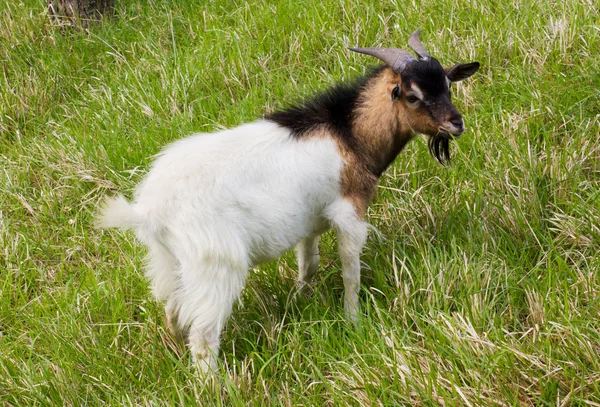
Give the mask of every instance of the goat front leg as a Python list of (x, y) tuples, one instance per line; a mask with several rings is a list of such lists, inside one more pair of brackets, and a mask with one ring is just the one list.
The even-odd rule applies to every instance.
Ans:
[(342, 264), (342, 274), (345, 292), (344, 303), (344, 313), (347, 320), (353, 323), (357, 322), (360, 309), (358, 294), (360, 286), (360, 254), (366, 238), (367, 231), (366, 226), (360, 230), (356, 230), (352, 233), (338, 231), (338, 248)]
[(317, 271), (320, 262), (319, 247), (319, 235), (312, 235), (300, 241), (296, 247), (298, 267), (299, 271), (297, 284), (299, 289), (303, 289), (311, 282), (312, 278)]
[(338, 238), (338, 248), (342, 265), (342, 274), (345, 292), (344, 303), (344, 311), (346, 319), (351, 322), (356, 323), (360, 309), (358, 295), (360, 284), (360, 255), (367, 238), (367, 223), (358, 217), (354, 207), (348, 200), (344, 199), (337, 202), (330, 208), (331, 220), (336, 230)]

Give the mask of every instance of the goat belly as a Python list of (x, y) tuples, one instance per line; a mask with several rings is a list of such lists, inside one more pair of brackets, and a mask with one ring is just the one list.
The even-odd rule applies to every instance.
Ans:
[(211, 256), (217, 252), (221, 255), (244, 256), (251, 265), (278, 257), (296, 244), (300, 239), (328, 227), (324, 217), (325, 209), (340, 196), (340, 174), (342, 163), (336, 144), (331, 138), (292, 139), (289, 130), (271, 122), (262, 120), (217, 133), (195, 135), (179, 141), (166, 148), (156, 161), (137, 191), (135, 205), (146, 217), (145, 224), (155, 231), (163, 230), (163, 243), (177, 255), (178, 251), (200, 253)]

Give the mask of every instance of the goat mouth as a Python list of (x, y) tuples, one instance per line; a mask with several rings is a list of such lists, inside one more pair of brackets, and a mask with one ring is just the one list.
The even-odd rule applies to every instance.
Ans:
[(453, 131), (448, 129), (444, 127), (439, 127), (438, 130), (439, 133), (445, 134), (446, 137), (453, 138), (459, 138), (464, 132), (464, 128), (460, 128), (457, 130)]
[(450, 164), (451, 159), (450, 158), (449, 144), (452, 134), (445, 131), (441, 131), (434, 135), (429, 137), (428, 142), (428, 148), (431, 155), (435, 158), (443, 165)]

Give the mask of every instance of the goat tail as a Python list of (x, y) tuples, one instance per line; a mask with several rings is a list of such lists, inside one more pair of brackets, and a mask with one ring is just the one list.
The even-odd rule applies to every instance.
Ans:
[(118, 196), (107, 198), (101, 204), (100, 209), (97, 215), (95, 225), (99, 228), (111, 228), (134, 229), (138, 227), (142, 223), (142, 219), (139, 213), (134, 208), (122, 195), (118, 195)]

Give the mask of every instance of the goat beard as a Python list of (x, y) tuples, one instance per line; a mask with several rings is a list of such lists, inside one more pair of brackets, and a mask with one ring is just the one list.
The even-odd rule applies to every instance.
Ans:
[(436, 158), (442, 165), (450, 164), (451, 159), (450, 158), (449, 144), (450, 140), (447, 135), (438, 134), (434, 136), (430, 136), (428, 140), (428, 148), (430, 153), (432, 157)]

